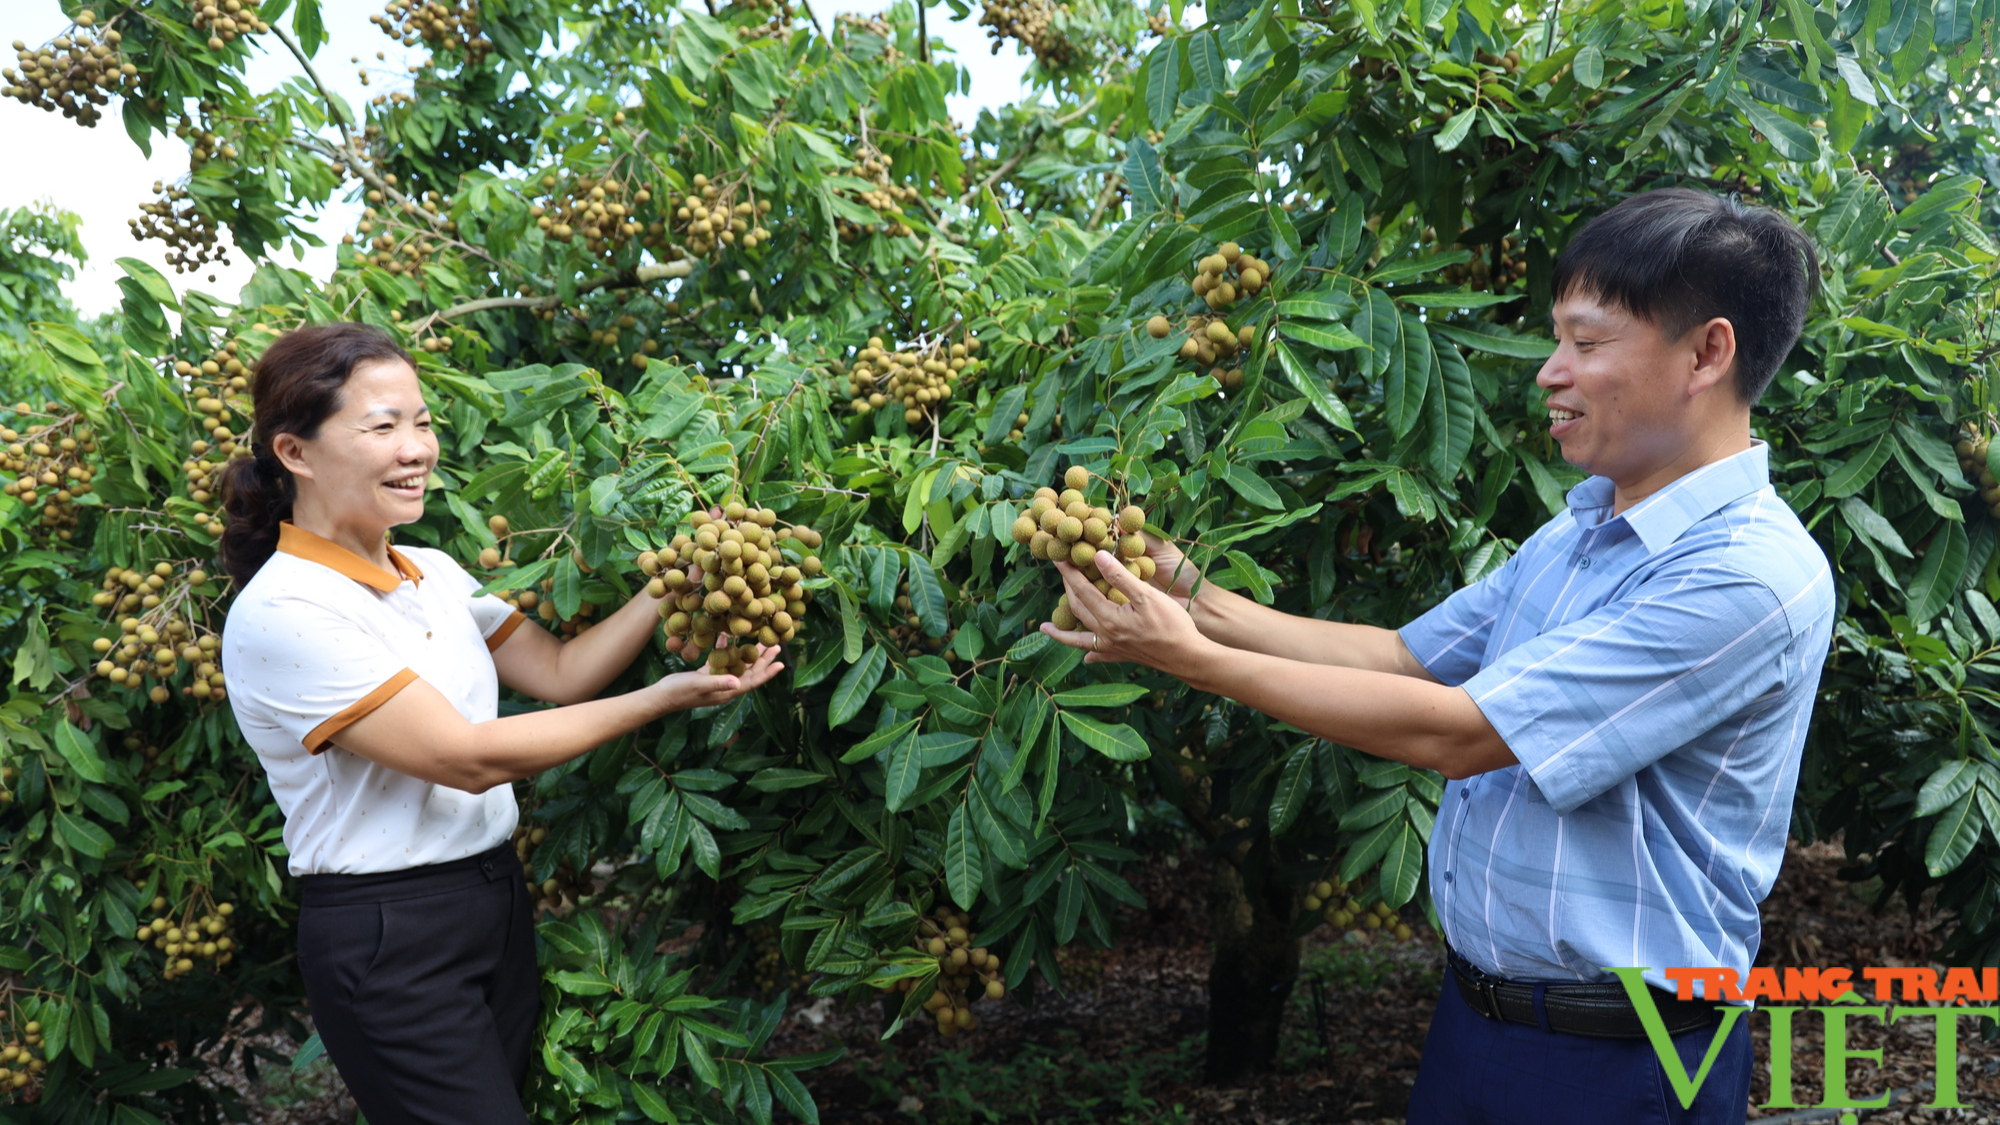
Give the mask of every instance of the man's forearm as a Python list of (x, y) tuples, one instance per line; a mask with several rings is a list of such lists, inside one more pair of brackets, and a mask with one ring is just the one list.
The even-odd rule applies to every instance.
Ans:
[(1435, 681), (1409, 654), (1395, 630), (1295, 616), (1267, 607), (1239, 594), (1204, 583), (1191, 602), (1194, 621), (1204, 635), (1227, 648), (1270, 655), (1311, 664), (1337, 666)]
[(1312, 734), (1382, 757), (1436, 770), (1451, 778), (1461, 778), (1514, 764), (1517, 760), (1466, 691), (1406, 674), (1334, 664), (1319, 664), (1209, 644), (1204, 650), (1180, 654), (1162, 668), (1199, 690), (1228, 697)]

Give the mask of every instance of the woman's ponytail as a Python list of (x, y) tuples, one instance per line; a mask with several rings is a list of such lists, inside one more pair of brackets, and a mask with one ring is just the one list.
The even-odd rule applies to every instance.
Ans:
[(281, 522), (291, 517), (296, 496), (296, 482), (272, 449), (273, 438), (289, 432), (308, 442), (317, 437), (322, 422), (341, 408), (343, 387), (356, 366), (371, 361), (396, 360), (416, 366), (408, 353), (380, 329), (356, 322), (297, 329), (278, 338), (256, 362), (251, 391), (255, 405), (250, 456), (233, 458), (222, 471), (220, 489), (226, 520), (221, 539), (221, 563), (240, 592), (276, 551)]

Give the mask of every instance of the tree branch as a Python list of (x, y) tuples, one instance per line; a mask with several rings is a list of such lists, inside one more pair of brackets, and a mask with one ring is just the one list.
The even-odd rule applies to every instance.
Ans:
[[(484, 311), (508, 308), (526, 308), (542, 311), (559, 307), (563, 301), (558, 294), (537, 297), (523, 296), (508, 296), (481, 298), (434, 312), (412, 323), (408, 330), (414, 335), (429, 329), (436, 322)], [(578, 284), (576, 292), (580, 294), (607, 288), (620, 288), (644, 285), (663, 279), (685, 277), (692, 273), (693, 263), (689, 258), (673, 262), (644, 264), (633, 268), (588, 278)]]

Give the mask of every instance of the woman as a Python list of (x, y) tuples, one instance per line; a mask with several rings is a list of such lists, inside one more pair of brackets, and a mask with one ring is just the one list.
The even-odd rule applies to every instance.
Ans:
[[(223, 668), (237, 722), (264, 764), (283, 814), (291, 870), (303, 882), (298, 954), (313, 1015), (326, 1048), (371, 1124), (526, 1122), (520, 1098), (539, 998), (529, 896), (510, 841), (519, 812), (509, 783), (563, 763), (667, 713), (726, 702), (765, 683), (782, 668), (770, 648), (740, 677), (685, 671), (616, 698), (594, 698), (644, 647), (657, 621), (657, 601), (642, 592), (615, 614), (566, 644), (525, 621), (440, 550), (388, 546), (389, 528), (419, 519), (439, 447), (410, 356), (384, 334), (362, 324), (297, 329), (274, 342), (256, 365), (253, 458), (234, 460), (225, 472), (223, 562), (239, 590), (223, 634)], [(561, 707), (497, 719), (500, 683)]]

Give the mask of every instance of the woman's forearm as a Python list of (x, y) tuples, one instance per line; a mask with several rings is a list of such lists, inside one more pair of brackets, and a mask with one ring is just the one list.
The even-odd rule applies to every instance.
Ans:
[(555, 663), (548, 699), (566, 704), (593, 699), (631, 664), (648, 640), (658, 621), (659, 600), (641, 590), (614, 614), (561, 644)]
[(466, 724), (461, 733), (462, 743), (452, 755), (464, 771), (467, 784), (451, 783), (474, 793), (532, 775), (564, 763), (679, 708), (669, 694), (655, 685), (640, 690), (566, 706), (503, 717), (476, 724)]

